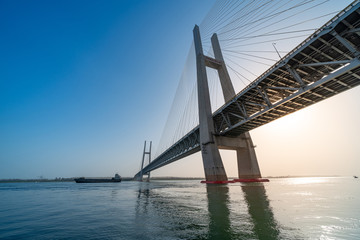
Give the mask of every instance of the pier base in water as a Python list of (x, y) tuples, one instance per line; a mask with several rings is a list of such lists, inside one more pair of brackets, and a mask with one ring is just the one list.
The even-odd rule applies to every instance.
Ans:
[(232, 180), (222, 181), (208, 181), (204, 180), (202, 181), (201, 182), (201, 183), (212, 184), (225, 184), (230, 183), (234, 183), (236, 182)]
[(208, 181), (204, 180), (200, 182), (202, 183), (211, 184), (221, 184), (234, 183), (238, 182), (245, 183), (262, 182), (269, 182), (269, 179), (263, 178), (250, 178), (246, 179), (236, 179), (224, 181)]
[(269, 179), (261, 178), (251, 178), (247, 179), (235, 179), (232, 181), (237, 182), (241, 182), (245, 183), (254, 182), (269, 182)]

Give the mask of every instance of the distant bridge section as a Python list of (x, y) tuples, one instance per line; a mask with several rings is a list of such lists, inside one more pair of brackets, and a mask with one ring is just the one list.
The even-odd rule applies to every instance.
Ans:
[[(165, 151), (144, 168), (142, 172), (145, 174), (175, 161), (200, 151), (199, 132), (199, 125), (178, 141), (172, 146)], [(140, 176), (140, 172), (135, 175), (134, 179)]]
[[(360, 9), (360, 3), (356, 1), (337, 15), (316, 32), (310, 36), (249, 85), (233, 98), (228, 101), (213, 114), (215, 129), (215, 135), (219, 136), (234, 137), (301, 109), (359, 85), (360, 81)], [(199, 151), (200, 151), (199, 134), (199, 125), (160, 155), (142, 170), (144, 174)]]

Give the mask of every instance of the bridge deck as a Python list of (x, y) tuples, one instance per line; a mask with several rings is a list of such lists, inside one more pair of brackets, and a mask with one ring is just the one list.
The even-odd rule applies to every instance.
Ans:
[[(225, 136), (234, 137), (286, 115), (323, 100), (356, 86), (360, 84), (360, 63), (359, 59), (360, 35), (360, 2), (356, 1), (350, 6), (342, 11), (299, 45), (233, 98), (216, 111), (213, 116), (217, 134)], [(152, 162), (144, 168), (144, 173), (149, 172), (200, 150), (199, 137), (199, 127), (196, 127)]]

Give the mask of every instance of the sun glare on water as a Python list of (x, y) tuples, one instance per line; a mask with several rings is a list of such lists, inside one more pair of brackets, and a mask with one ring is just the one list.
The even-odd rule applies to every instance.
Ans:
[(288, 179), (290, 184), (297, 185), (305, 184), (322, 183), (327, 181), (326, 178), (318, 177), (306, 177), (302, 178), (292, 178)]

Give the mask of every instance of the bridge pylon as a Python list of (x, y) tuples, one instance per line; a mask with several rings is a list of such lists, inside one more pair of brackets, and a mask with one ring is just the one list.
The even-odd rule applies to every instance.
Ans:
[(206, 57), (203, 53), (199, 28), (198, 26), (195, 26), (194, 31), (193, 29), (195, 48), (196, 55), (197, 75), (198, 104), (199, 112), (199, 123), (200, 141), (200, 145), (202, 156), (204, 169), (205, 173), (206, 181), (216, 183), (227, 182), (228, 180), (219, 151), (215, 141), (214, 132), (214, 125), (212, 115), (208, 83), (206, 69)]
[(150, 141), (150, 144), (149, 149), (147, 152), (146, 149), (147, 142), (145, 140), (144, 145), (144, 147), (142, 160), (141, 167), (139, 174), (134, 177), (136, 181), (143, 181), (143, 176), (146, 175), (147, 175), (147, 180), (145, 181), (149, 182), (150, 180), (150, 172), (146, 173), (143, 172), (144, 165), (146, 154), (148, 157), (148, 162), (150, 165), (151, 159), (151, 155), (152, 141)]
[(208, 67), (217, 69), (222, 89), (225, 102), (230, 101), (236, 95), (228, 72), (223, 57), (218, 39), (217, 34), (213, 34), (211, 40), (215, 58), (212, 58), (204, 55), (203, 52), (199, 28), (196, 24), (193, 31), (196, 56), (197, 72), (198, 103), (199, 109), (199, 121), (200, 143), (206, 180), (205, 182), (210, 183), (227, 182), (227, 177), (219, 151), (219, 149), (223, 149), (236, 150), (238, 167), (238, 174), (239, 180), (244, 179), (260, 179), (261, 175), (255, 152), (253, 143), (249, 132), (243, 133), (238, 137), (234, 137), (219, 136), (215, 133), (211, 107), (206, 69)]

